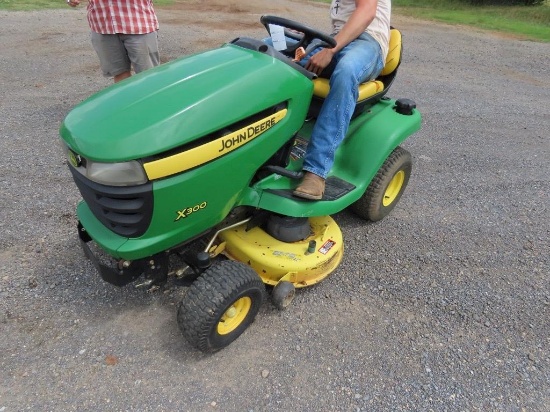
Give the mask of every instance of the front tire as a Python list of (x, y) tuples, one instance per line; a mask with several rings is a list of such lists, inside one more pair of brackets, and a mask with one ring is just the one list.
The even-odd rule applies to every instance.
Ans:
[(412, 158), (410, 153), (398, 145), (385, 161), (361, 198), (360, 198), (350, 206), (351, 210), (363, 219), (375, 222), (380, 220), (387, 216), (393, 209), (402, 195), (408, 183), (412, 169)]
[(194, 281), (180, 305), (177, 314), (177, 322), (184, 336), (191, 345), (204, 352), (214, 352), (227, 346), (240, 336), (254, 320), (265, 298), (265, 285), (255, 271), (243, 263), (228, 260), (219, 263), (209, 268)]

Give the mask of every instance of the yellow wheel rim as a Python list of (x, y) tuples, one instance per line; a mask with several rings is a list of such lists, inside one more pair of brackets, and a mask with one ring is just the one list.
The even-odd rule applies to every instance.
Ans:
[(403, 170), (399, 170), (393, 177), (385, 191), (382, 203), (386, 207), (390, 205), (391, 203), (395, 201), (401, 190), (405, 179), (405, 173)]
[(222, 316), (218, 324), (217, 328), (217, 332), (221, 335), (225, 335), (230, 333), (236, 329), (243, 321), (246, 317), (252, 305), (252, 301), (250, 297), (242, 297), (233, 303), (225, 312)]

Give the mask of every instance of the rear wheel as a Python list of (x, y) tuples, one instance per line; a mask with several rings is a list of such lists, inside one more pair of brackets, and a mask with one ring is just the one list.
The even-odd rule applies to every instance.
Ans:
[(254, 270), (242, 263), (228, 260), (219, 263), (209, 268), (198, 278), (193, 282), (178, 309), (177, 322), (183, 334), (190, 344), (204, 352), (214, 352), (228, 345), (241, 335), (254, 320), (260, 308), (265, 296), (265, 287), (261, 279)]
[(397, 147), (384, 162), (362, 197), (350, 206), (350, 209), (360, 217), (370, 221), (377, 221), (382, 219), (392, 211), (402, 195), (408, 183), (412, 168), (412, 159), (410, 153), (401, 147)]

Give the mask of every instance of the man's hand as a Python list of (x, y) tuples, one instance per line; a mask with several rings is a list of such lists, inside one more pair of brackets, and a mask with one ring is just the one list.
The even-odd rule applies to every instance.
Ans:
[(334, 55), (334, 51), (332, 49), (324, 48), (312, 56), (309, 60), (306, 66), (305, 65), (306, 70), (310, 71), (318, 75), (320, 75), (323, 70), (329, 65)]
[(67, 4), (71, 7), (75, 7), (79, 5), (80, 4), (80, 0), (67, 0)]

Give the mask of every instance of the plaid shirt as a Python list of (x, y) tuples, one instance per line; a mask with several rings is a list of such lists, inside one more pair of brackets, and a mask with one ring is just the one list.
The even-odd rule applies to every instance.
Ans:
[(89, 0), (87, 8), (87, 15), (89, 24), (92, 31), (102, 34), (146, 34), (158, 30), (159, 26), (158, 21), (153, 6), (153, 0)]

